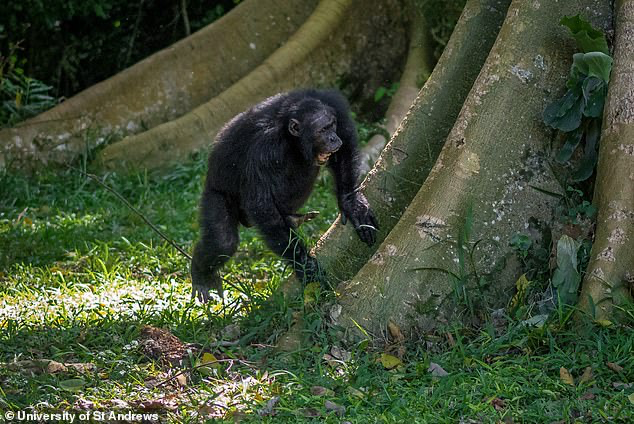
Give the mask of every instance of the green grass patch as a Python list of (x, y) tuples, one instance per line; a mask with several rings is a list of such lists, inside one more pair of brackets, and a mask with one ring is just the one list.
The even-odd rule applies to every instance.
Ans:
[[(416, 422), (630, 422), (633, 413), (634, 347), (634, 310), (628, 311), (630, 321), (605, 328), (596, 326), (574, 331), (555, 322), (536, 329), (511, 320), (476, 331), (452, 327), (401, 346), (402, 364), (388, 371), (378, 360), (384, 350), (344, 341), (344, 329), (332, 324), (321, 310), (328, 307), (328, 297), (318, 306), (271, 295), (291, 270), (265, 247), (253, 229), (242, 229), (239, 251), (224, 269), (229, 286), (224, 301), (205, 305), (191, 300), (188, 262), (105, 189), (71, 170), (28, 177), (0, 175), (0, 395), (0, 418), (9, 411), (60, 413), (89, 414), (96, 420), (111, 413), (151, 413), (166, 422), (234, 421), (253, 422)], [(203, 157), (162, 174), (107, 175), (104, 180), (188, 251), (197, 237), (197, 206), (205, 170)], [(181, 367), (171, 367), (147, 356), (140, 340), (145, 324), (165, 329), (189, 345)], [(338, 214), (330, 177), (321, 178), (305, 210), (321, 210), (321, 215), (301, 228), (309, 241), (315, 241)], [(272, 349), (282, 334), (302, 316), (306, 344), (296, 351), (280, 353)], [(95, 369), (55, 371), (29, 368), (30, 361), (42, 359), (91, 365)], [(218, 362), (201, 366), (198, 352), (212, 353)], [(438, 378), (428, 371), (431, 362), (440, 366), (449, 374)], [(560, 376), (561, 367), (573, 374), (574, 385), (567, 384)], [(228, 324), (240, 325), (240, 335), (227, 336)], [(590, 380), (580, 378), (588, 366), (593, 370)]]

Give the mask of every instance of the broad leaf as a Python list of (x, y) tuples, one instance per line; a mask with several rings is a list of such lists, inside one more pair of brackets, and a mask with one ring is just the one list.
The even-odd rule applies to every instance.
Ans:
[(586, 133), (584, 152), (584, 156), (577, 170), (573, 173), (572, 177), (573, 181), (584, 181), (592, 175), (598, 161), (598, 154), (597, 149), (600, 137), (601, 123), (597, 120), (592, 120), (589, 124)]
[(606, 38), (602, 31), (593, 28), (591, 24), (583, 19), (578, 15), (571, 17), (565, 17), (561, 19), (560, 23), (565, 26), (570, 30), (580, 49), (585, 52), (594, 52), (592, 51), (602, 52), (608, 55), (609, 51)]
[(577, 297), (577, 293), (581, 280), (581, 276), (577, 269), (578, 263), (577, 253), (581, 244), (567, 235), (563, 235), (557, 243), (557, 268), (553, 274), (552, 283), (559, 293), (559, 297), (562, 303), (570, 305), (574, 304)]
[(556, 157), (556, 162), (563, 164), (569, 161), (580, 142), (583, 135), (583, 132), (581, 128), (579, 128), (574, 131), (570, 132), (567, 134), (565, 143), (559, 151)]
[(607, 86), (601, 79), (594, 77), (589, 77), (584, 80), (582, 87), (583, 94), (586, 101), (586, 105), (584, 111), (584, 115), (587, 117), (597, 118), (601, 116), (603, 111), (604, 103), (607, 92)]
[(379, 362), (382, 364), (385, 369), (391, 369), (396, 367), (397, 366), (402, 364), (402, 361), (398, 358), (392, 355), (391, 355), (384, 353), (379, 357)]
[(580, 78), (580, 74), (592, 77), (596, 77), (608, 84), (612, 68), (613, 60), (610, 56), (601, 52), (591, 52), (589, 53), (577, 53), (573, 55), (573, 64), (571, 68), (571, 78), (579, 80)]
[(581, 90), (568, 90), (568, 92), (560, 99), (547, 106), (543, 114), (543, 119), (546, 124), (554, 128), (564, 132), (569, 132), (576, 129), (580, 126), (583, 114), (585, 103)]

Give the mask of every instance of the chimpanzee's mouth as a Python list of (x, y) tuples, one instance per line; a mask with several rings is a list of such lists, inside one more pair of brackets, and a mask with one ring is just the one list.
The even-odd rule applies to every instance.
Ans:
[(317, 161), (319, 164), (320, 165), (324, 165), (328, 160), (331, 155), (331, 153), (327, 152), (323, 153), (319, 153), (317, 156)]

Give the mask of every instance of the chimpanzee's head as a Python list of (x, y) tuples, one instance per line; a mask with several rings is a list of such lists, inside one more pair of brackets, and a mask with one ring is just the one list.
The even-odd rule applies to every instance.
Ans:
[(308, 162), (316, 164), (320, 166), (326, 164), (331, 155), (337, 151), (341, 146), (342, 142), (336, 132), (337, 126), (335, 111), (330, 107), (315, 99), (304, 99), (294, 106), (290, 112), (290, 118), (288, 122), (288, 132), (294, 137), (298, 138), (301, 145), (300, 147), (303, 155)]

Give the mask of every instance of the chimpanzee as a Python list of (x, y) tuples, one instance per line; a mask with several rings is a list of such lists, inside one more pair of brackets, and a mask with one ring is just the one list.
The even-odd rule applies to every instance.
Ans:
[(374, 243), (378, 227), (376, 219), (364, 195), (357, 190), (357, 161), (356, 128), (350, 117), (348, 103), (339, 92), (332, 90), (303, 89), (274, 95), (231, 119), (218, 134), (208, 159), (208, 172), (200, 206), (200, 220), (201, 236), (194, 249), (191, 267), (193, 295), (204, 301), (209, 300), (209, 289), (215, 289), (222, 296), (222, 282), (218, 270), (236, 251), (238, 244), (238, 223), (247, 226), (255, 225), (264, 237), (268, 246), (291, 263), (298, 278), (304, 282), (315, 281), (324, 282), (324, 276), (315, 258), (310, 255), (293, 230), (302, 217), (295, 213), (309, 197), (321, 166), (327, 165), (334, 174), (338, 203), (344, 225), (349, 218), (361, 240), (369, 245)]

